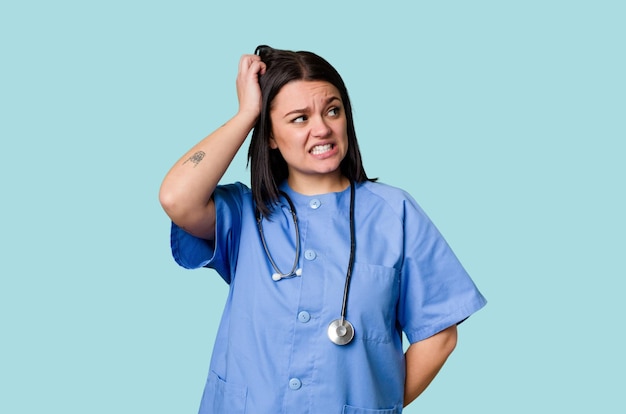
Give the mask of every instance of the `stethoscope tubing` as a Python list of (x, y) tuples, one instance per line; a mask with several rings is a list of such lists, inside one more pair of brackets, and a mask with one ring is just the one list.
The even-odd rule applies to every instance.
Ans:
[[(354, 218), (355, 192), (355, 185), (353, 181), (350, 181), (350, 196), (349, 219), (350, 241), (350, 252), (344, 287), (340, 317), (329, 324), (328, 331), (329, 340), (338, 345), (345, 345), (351, 342), (354, 336), (354, 329), (351, 323), (346, 319), (348, 298), (355, 257), (356, 247), (355, 222)], [(297, 269), (300, 257), (300, 239), (299, 226), (295, 207), (289, 196), (284, 191), (278, 192), (286, 199), (289, 205), (295, 229), (296, 243), (296, 252), (293, 266), (289, 273), (285, 273), (281, 272), (270, 254), (264, 234), (262, 223), (262, 216), (257, 209), (256, 215), (257, 225), (264, 250), (269, 261), (275, 272), (271, 278), (276, 282), (284, 278), (289, 278), (301, 275), (301, 269)]]
[(297, 269), (300, 253), (300, 241), (299, 226), (295, 207), (292, 201), (287, 194), (282, 191), (280, 192), (287, 201), (290, 207), (290, 211), (295, 228), (296, 248), (296, 253), (292, 269), (287, 273), (282, 273), (276, 264), (271, 255), (264, 235), (262, 223), (262, 217), (258, 211), (256, 215), (257, 224), (263, 246), (266, 254), (275, 272), (272, 276), (273, 281), (277, 281), (283, 278), (288, 278), (298, 274)]
[(348, 297), (355, 255), (356, 247), (355, 227), (354, 212), (354, 206), (355, 194), (354, 183), (352, 180), (350, 183), (351, 188), (350, 197), (349, 221), (350, 225), (350, 255), (346, 274), (343, 297), (341, 312), (341, 320), (344, 321), (346, 316)]

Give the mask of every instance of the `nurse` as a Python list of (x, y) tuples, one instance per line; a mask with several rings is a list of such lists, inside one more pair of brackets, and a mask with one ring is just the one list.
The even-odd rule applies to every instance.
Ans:
[[(425, 390), (456, 346), (458, 324), (487, 303), (438, 231), (411, 196), (401, 190), (368, 178), (362, 165), (347, 90), (339, 74), (326, 60), (310, 52), (294, 52), (260, 46), (254, 55), (241, 56), (237, 81), (239, 111), (227, 122), (188, 151), (167, 173), (160, 191), (160, 202), (172, 221), (171, 240), (173, 257), (184, 268), (213, 268), (229, 286), (229, 293), (213, 351), (211, 363), (199, 413), (338, 413), (398, 413)], [(220, 184), (221, 178), (251, 131), (252, 135), (248, 155), (251, 171), (251, 187), (240, 183)], [(411, 345), (403, 352), (402, 331)]]

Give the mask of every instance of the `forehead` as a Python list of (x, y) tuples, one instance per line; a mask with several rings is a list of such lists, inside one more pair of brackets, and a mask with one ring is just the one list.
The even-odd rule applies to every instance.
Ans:
[(309, 107), (314, 104), (324, 103), (329, 99), (335, 97), (341, 100), (341, 96), (339, 90), (333, 85), (326, 81), (300, 81), (291, 81), (283, 86), (273, 100), (271, 106), (272, 109), (277, 108), (302, 107), (301, 108)]

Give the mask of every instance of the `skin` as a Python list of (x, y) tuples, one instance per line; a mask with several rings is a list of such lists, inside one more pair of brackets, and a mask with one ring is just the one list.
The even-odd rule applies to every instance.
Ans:
[(289, 172), (288, 183), (293, 190), (306, 194), (317, 194), (344, 190), (350, 183), (341, 173), (339, 167), (348, 150), (347, 123), (339, 91), (331, 84), (323, 81), (297, 81), (288, 83), (279, 92), (272, 103), (270, 114), (272, 125), (272, 135), (270, 139), (270, 148), (279, 150), (287, 163)]
[[(341, 174), (339, 166), (348, 149), (345, 115), (339, 93), (335, 87), (327, 82), (313, 81), (299, 81), (286, 84), (276, 96), (269, 110), (273, 128), (269, 146), (279, 150), (287, 162), (289, 171), (288, 182), (292, 189), (303, 194), (317, 194), (340, 191), (348, 187), (349, 181)], [(216, 213), (212, 195), (218, 183), (253, 127), (261, 111), (261, 93), (257, 76), (265, 73), (266, 67), (257, 55), (243, 55), (240, 60), (236, 84), (239, 103), (239, 110), (232, 118), (193, 147), (177, 161), (164, 178), (159, 194), (161, 205), (173, 222), (195, 236), (210, 240), (214, 239)], [(456, 326), (452, 326), (431, 337), (410, 345), (406, 353), (406, 374), (404, 400), (405, 407), (421, 394), (435, 377), (456, 345), (457, 337)], [(331, 147), (320, 147), (329, 143)], [(315, 147), (324, 151), (313, 151)]]
[(457, 333), (456, 324), (429, 338), (416, 342), (409, 346), (405, 354), (406, 374), (404, 394), (404, 405), (406, 406), (414, 400), (425, 390), (435, 377), (455, 347), (457, 342)]

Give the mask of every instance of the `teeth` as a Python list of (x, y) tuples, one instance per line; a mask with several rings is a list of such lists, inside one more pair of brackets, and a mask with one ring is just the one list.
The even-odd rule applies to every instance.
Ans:
[(332, 144), (327, 144), (323, 145), (315, 146), (311, 151), (312, 154), (315, 155), (321, 154), (328, 151), (332, 149)]

